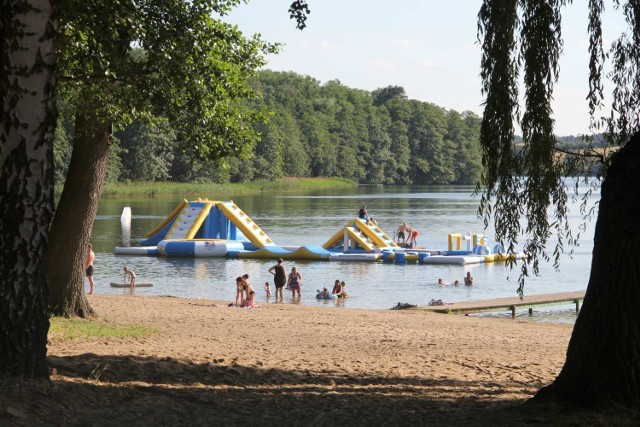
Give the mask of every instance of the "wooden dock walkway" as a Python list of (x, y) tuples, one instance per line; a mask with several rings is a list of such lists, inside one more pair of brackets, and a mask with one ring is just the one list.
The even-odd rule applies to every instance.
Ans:
[(461, 302), (443, 305), (429, 306), (420, 306), (417, 309), (443, 313), (464, 313), (495, 312), (505, 310), (511, 310), (512, 318), (515, 318), (517, 308), (528, 308), (531, 316), (533, 306), (544, 306), (574, 303), (576, 308), (576, 313), (578, 313), (580, 308), (580, 302), (584, 300), (585, 291), (573, 291), (569, 292), (546, 294), (528, 295), (521, 299), (518, 297), (499, 298), (486, 300)]

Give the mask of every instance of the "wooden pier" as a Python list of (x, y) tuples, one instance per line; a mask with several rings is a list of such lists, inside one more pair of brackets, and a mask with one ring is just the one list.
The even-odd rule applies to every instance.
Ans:
[(428, 306), (421, 306), (416, 309), (431, 311), (441, 313), (465, 313), (496, 312), (506, 310), (511, 310), (512, 318), (516, 318), (516, 312), (518, 308), (528, 308), (530, 316), (531, 315), (533, 306), (545, 306), (565, 304), (571, 303), (575, 304), (577, 314), (580, 308), (580, 302), (584, 300), (585, 291), (572, 291), (572, 292), (532, 295), (527, 295), (522, 298), (516, 297), (499, 298), (487, 300), (462, 302), (442, 305)]

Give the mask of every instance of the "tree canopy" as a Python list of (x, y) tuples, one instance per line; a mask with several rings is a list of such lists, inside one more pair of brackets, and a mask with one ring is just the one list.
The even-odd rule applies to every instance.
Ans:
[[(224, 168), (218, 161), (194, 160), (192, 150), (182, 151), (176, 141), (179, 137), (168, 121), (147, 125), (137, 122), (115, 134), (121, 151), (112, 153), (110, 163), (113, 167), (109, 180), (229, 182), (279, 178), (283, 177), (330, 176), (344, 177), (368, 184), (451, 184), (475, 184), (481, 170), (479, 138), (480, 118), (471, 112), (457, 112), (407, 98), (402, 87), (392, 86), (370, 92), (349, 88), (334, 80), (323, 84), (312, 78), (295, 74), (265, 70), (258, 73), (251, 82), (253, 88), (262, 94), (260, 99), (248, 101), (257, 109), (267, 109), (272, 112), (267, 123), (253, 123), (253, 131), (261, 137), (249, 152), (249, 159), (228, 158), (223, 161), (230, 167)], [(67, 142), (61, 140), (56, 146), (56, 169), (60, 171), (68, 169)], [(60, 130), (71, 127), (68, 119), (61, 118)], [(242, 163), (243, 173), (235, 173)], [(65, 132), (59, 132), (60, 140), (66, 136)]]

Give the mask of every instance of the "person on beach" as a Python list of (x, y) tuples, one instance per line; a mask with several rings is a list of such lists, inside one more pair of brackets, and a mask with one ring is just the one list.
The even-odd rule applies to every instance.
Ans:
[(269, 282), (265, 282), (265, 287), (264, 287), (266, 295), (266, 297), (267, 303), (270, 299), (271, 295), (270, 286)]
[(254, 292), (254, 290), (249, 280), (249, 276), (248, 274), (244, 274), (242, 277), (242, 278), (244, 285), (245, 295), (246, 293), (245, 299), (248, 299), (251, 292)]
[(84, 262), (84, 270), (89, 282), (90, 287), (89, 294), (93, 294), (94, 290), (94, 281), (93, 277), (94, 269), (93, 265), (95, 260), (95, 254), (92, 249), (92, 244), (88, 242), (86, 256)]
[(237, 292), (236, 293), (235, 306), (238, 306), (238, 301), (240, 301), (240, 303), (241, 307), (244, 303), (245, 285), (243, 278), (244, 277), (237, 277), (236, 280), (236, 288)]
[(260, 305), (258, 305), (254, 302), (255, 298), (255, 293), (254, 291), (250, 291), (243, 303), (242, 306), (248, 308), (256, 308)]
[(296, 293), (301, 298), (301, 288), (302, 276), (298, 271), (296, 267), (292, 267), (291, 272), (288, 279), (288, 288), (292, 291), (292, 295), (295, 299)]
[(283, 289), (287, 281), (287, 275), (286, 270), (282, 263), (283, 263), (283, 259), (278, 257), (276, 265), (269, 268), (268, 272), (274, 275), (275, 295), (275, 299), (277, 303), (278, 300), (283, 301)]
[(129, 269), (127, 265), (124, 266), (125, 283), (128, 283), (131, 288), (135, 288), (136, 280), (136, 275), (134, 271), (130, 269)]
[(467, 274), (465, 278), (464, 279), (465, 286), (472, 286), (474, 282), (474, 279), (470, 272), (467, 272)]

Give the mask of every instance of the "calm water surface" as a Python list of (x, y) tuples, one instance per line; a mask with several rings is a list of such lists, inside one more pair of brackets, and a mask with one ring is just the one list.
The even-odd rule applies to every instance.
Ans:
[[(323, 244), (357, 214), (358, 207), (366, 205), (369, 213), (390, 236), (403, 221), (421, 232), (417, 244), (433, 249), (446, 249), (448, 233), (483, 233), (483, 224), (476, 216), (478, 200), (472, 196), (473, 186), (402, 186), (398, 187), (361, 187), (349, 190), (226, 197), (221, 200), (233, 199), (279, 246)], [(263, 283), (273, 278), (266, 270), (276, 263), (270, 260), (189, 259), (113, 255), (115, 246), (136, 245), (178, 205), (180, 197), (148, 198), (102, 199), (93, 232), (92, 240), (96, 254), (95, 277), (97, 293), (122, 294), (130, 291), (110, 287), (109, 282), (122, 282), (122, 268), (126, 263), (133, 268), (140, 282), (154, 282), (154, 288), (139, 288), (134, 292), (141, 295), (164, 295), (232, 301), (235, 297), (235, 277), (248, 273), (260, 301), (264, 300)], [(399, 302), (426, 305), (432, 299), (454, 302), (501, 297), (516, 296), (518, 270), (508, 271), (503, 264), (481, 264), (468, 266), (400, 265), (378, 263), (289, 261), (284, 263), (288, 271), (295, 264), (303, 275), (303, 291), (301, 304), (317, 306), (388, 309)], [(550, 263), (541, 265), (541, 276), (527, 278), (526, 294), (535, 294), (585, 289), (589, 275), (594, 224), (589, 224), (571, 258), (563, 255), (560, 271), (555, 271)], [(315, 297), (317, 289), (332, 288), (335, 279), (345, 280), (350, 297), (346, 300), (317, 301)], [(536, 310), (548, 320), (573, 321), (572, 306), (567, 306), (551, 313), (546, 309)], [(461, 279), (470, 270), (475, 278), (474, 287), (438, 287), (436, 283), (439, 277), (450, 283)], [(122, 228), (119, 216), (126, 205), (132, 208), (131, 230)], [(580, 218), (577, 202), (571, 209), (572, 220), (577, 226)], [(292, 303), (290, 294), (285, 293), (285, 303)], [(492, 230), (486, 230), (491, 248)]]

